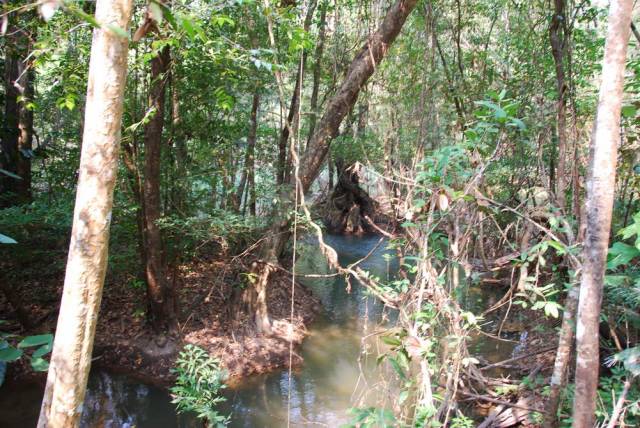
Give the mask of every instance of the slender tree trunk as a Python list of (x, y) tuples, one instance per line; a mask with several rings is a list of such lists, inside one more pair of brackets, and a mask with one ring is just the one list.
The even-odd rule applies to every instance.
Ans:
[(596, 399), (599, 370), (599, 323), (603, 283), (610, 230), (614, 195), (618, 144), (620, 137), (620, 118), (627, 49), (630, 31), (632, 0), (612, 0), (610, 4), (608, 28), (607, 32), (598, 107), (590, 151), (590, 168), (587, 187), (586, 218), (586, 235), (583, 251), (583, 265), (581, 281), (576, 334), (577, 344), (577, 355), (575, 381), (575, 393), (573, 413), (573, 428), (593, 427), (595, 421)]
[(180, 110), (180, 104), (178, 88), (178, 80), (175, 72), (171, 71), (171, 149), (175, 154), (175, 180), (172, 184), (172, 193), (173, 207), (184, 213), (186, 200), (185, 195), (187, 191), (184, 181), (186, 177), (188, 154), (185, 135), (182, 131), (182, 118)]
[[(7, 43), (5, 47), (4, 80), (4, 128), (2, 133), (0, 167), (10, 173), (18, 175), (17, 167), (19, 154), (18, 150), (19, 130), (18, 126), (19, 122), (19, 112), (18, 99), (19, 93), (15, 84), (18, 79), (19, 73), (19, 59), (17, 43), (19, 38), (16, 32), (18, 30), (11, 24), (8, 30)], [(0, 201), (0, 207), (12, 205), (13, 201), (9, 195), (17, 192), (17, 179), (13, 177), (0, 173), (0, 194), (2, 198)], [(12, 15), (7, 18), (12, 21)]]
[(554, 0), (555, 9), (550, 28), (550, 40), (555, 64), (557, 97), (556, 108), (557, 149), (558, 157), (556, 176), (556, 197), (559, 207), (564, 209), (566, 204), (565, 195), (567, 184), (566, 157), (567, 153), (566, 112), (566, 96), (567, 88), (565, 74), (565, 66), (564, 62), (566, 50), (566, 15), (565, 11), (566, 7), (565, 0)]
[(114, 187), (116, 180), (124, 93), (126, 82), (128, 40), (109, 30), (110, 25), (127, 30), (132, 11), (132, 0), (97, 0), (95, 19), (104, 25), (94, 30), (89, 71), (85, 115), (85, 123), (73, 223), (64, 288), (49, 371), (38, 426), (40, 428), (73, 428), (79, 426), (81, 414), (91, 362), (91, 356), (108, 255), (108, 243)]
[[(299, 121), (299, 116), (300, 98), (307, 58), (307, 51), (303, 50), (301, 62), (297, 68), (296, 80), (292, 96), (286, 121), (281, 131), (278, 147), (278, 167), (277, 184), (280, 185), (290, 181), (291, 165), (292, 161), (291, 157), (287, 157), (288, 143), (291, 130), (296, 129)], [(316, 6), (316, 0), (311, 2), (308, 8), (304, 23), (304, 30), (308, 33)]]
[(321, 6), (321, 11), (318, 40), (314, 56), (315, 56), (315, 60), (313, 72), (313, 81), (312, 92), (310, 100), (310, 111), (309, 128), (307, 142), (309, 142), (314, 133), (318, 114), (318, 96), (321, 79), (322, 69), (322, 62), (326, 33), (326, 16), (328, 4), (326, 1)]
[(243, 169), (241, 175), (241, 179), (235, 195), (236, 209), (239, 209), (242, 201), (242, 198), (250, 172), (248, 171), (254, 162), (254, 155), (257, 136), (257, 128), (258, 124), (257, 119), (257, 115), (259, 107), (260, 96), (257, 87), (253, 96), (249, 132), (247, 138), (247, 146), (245, 156)]
[(562, 323), (560, 330), (558, 348), (555, 359), (554, 368), (550, 382), (550, 394), (547, 403), (544, 425), (547, 428), (552, 428), (557, 426), (557, 415), (560, 402), (561, 394), (566, 384), (569, 365), (572, 353), (574, 334), (575, 319), (578, 302), (579, 288), (577, 284), (572, 284), (565, 300)]
[[(388, 10), (384, 19), (377, 30), (370, 36), (353, 60), (342, 83), (329, 102), (322, 117), (316, 126), (315, 131), (300, 162), (300, 177), (301, 191), (306, 193), (317, 176), (326, 159), (331, 140), (338, 134), (340, 125), (344, 118), (353, 107), (363, 86), (372, 75), (383, 59), (389, 48), (400, 32), (408, 16), (416, 6), (417, 0), (397, 0)], [(290, 237), (290, 222), (287, 214), (293, 207), (294, 193), (284, 193), (276, 211), (272, 217), (274, 219), (270, 230), (260, 249), (262, 260), (276, 264)], [(270, 325), (266, 297), (266, 292), (262, 293), (262, 287), (266, 286), (271, 269), (269, 264), (262, 263), (257, 265), (256, 279), (253, 286), (246, 289), (245, 302), (250, 302), (249, 309), (256, 317), (256, 325), (259, 332), (270, 333)]]
[(164, 47), (151, 61), (151, 85), (149, 93), (149, 107), (154, 109), (155, 113), (145, 126), (144, 139), (145, 156), (143, 193), (144, 205), (144, 230), (146, 253), (146, 276), (149, 311), (148, 315), (155, 332), (169, 331), (175, 328), (174, 296), (166, 278), (165, 266), (163, 261), (161, 232), (157, 223), (161, 216), (161, 195), (160, 190), (161, 172), (160, 168), (163, 130), (164, 124), (166, 79), (169, 68), (170, 56), (169, 47)]
[(19, 124), (18, 122), (19, 133), (18, 140), (17, 173), (22, 179), (17, 181), (17, 188), (18, 198), (20, 202), (27, 202), (31, 200), (31, 165), (32, 151), (33, 129), (33, 112), (27, 104), (33, 100), (32, 84), (34, 73), (23, 61), (18, 62), (19, 84), (19, 91), (22, 99), (19, 105)]

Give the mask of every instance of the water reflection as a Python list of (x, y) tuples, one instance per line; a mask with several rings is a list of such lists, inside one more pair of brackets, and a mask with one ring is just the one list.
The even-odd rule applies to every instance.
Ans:
[[(305, 363), (293, 373), (290, 382), (287, 370), (247, 379), (241, 387), (225, 391), (228, 400), (220, 411), (231, 415), (231, 427), (285, 427), (289, 415), (292, 426), (338, 426), (348, 421), (347, 409), (353, 406), (376, 402), (384, 404), (389, 395), (375, 361), (379, 351), (375, 338), (370, 336), (379, 322), (392, 322), (395, 315), (387, 312), (381, 304), (353, 280), (350, 294), (342, 277), (316, 279), (301, 279), (322, 301), (325, 311), (313, 326), (300, 351)], [(127, 378), (97, 371), (91, 374), (82, 420), (82, 428), (104, 427), (181, 428), (201, 427), (202, 423), (191, 417), (177, 416), (169, 396), (162, 390), (141, 384)], [(0, 387), (0, 411), (3, 427), (12, 428), (35, 426), (42, 394), (42, 385), (19, 384)], [(352, 263), (366, 256), (380, 242), (378, 237), (355, 237), (327, 236), (327, 242), (335, 248), (342, 264)], [(298, 273), (329, 273), (329, 269), (314, 243), (309, 240), (300, 244), (300, 258), (296, 266)], [(360, 266), (379, 278), (389, 278), (389, 273), (397, 271), (397, 263), (387, 261), (384, 241)]]
[[(286, 425), (288, 413), (293, 426), (338, 426), (349, 421), (347, 410), (353, 406), (370, 404), (385, 397), (384, 388), (377, 388), (381, 383), (380, 372), (376, 370), (377, 344), (374, 337), (364, 338), (375, 330), (375, 326), (380, 322), (390, 322), (395, 315), (387, 312), (381, 304), (353, 280), (350, 294), (342, 276), (318, 279), (300, 279), (322, 302), (326, 312), (314, 325), (300, 352), (305, 362), (293, 375), (290, 383), (288, 370), (255, 378), (232, 391), (228, 391), (228, 408), (232, 416), (231, 427), (280, 427)], [(364, 257), (378, 244), (379, 237), (359, 237), (327, 236), (327, 243), (335, 248), (343, 265), (354, 262)], [(307, 242), (302, 248), (300, 260), (296, 265), (297, 273), (329, 273), (328, 267), (312, 242)], [(384, 279), (397, 269), (397, 263), (388, 263), (384, 255), (386, 251), (384, 242), (360, 266), (374, 275)]]

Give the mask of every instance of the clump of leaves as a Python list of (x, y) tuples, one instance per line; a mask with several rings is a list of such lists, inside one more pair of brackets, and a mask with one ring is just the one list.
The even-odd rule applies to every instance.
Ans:
[(226, 425), (229, 421), (228, 417), (220, 414), (216, 405), (226, 400), (219, 393), (225, 386), (223, 382), (226, 376), (225, 372), (221, 369), (219, 360), (210, 356), (204, 349), (188, 343), (180, 353), (173, 372), (177, 374), (177, 379), (175, 384), (171, 389), (173, 401), (179, 413), (192, 412), (197, 414), (198, 418), (204, 419), (209, 427), (221, 427)]
[(32, 348), (36, 348), (29, 356), (32, 368), (37, 371), (48, 371), (49, 363), (43, 358), (52, 351), (53, 338), (53, 334), (49, 334), (26, 336), (16, 344), (12, 344), (21, 339), (9, 333), (0, 332), (0, 386), (3, 383), (6, 364), (18, 360), (24, 356), (26, 350)]

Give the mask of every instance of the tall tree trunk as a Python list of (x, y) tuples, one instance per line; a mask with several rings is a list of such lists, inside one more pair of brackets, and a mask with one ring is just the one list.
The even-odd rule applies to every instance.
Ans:
[(235, 195), (236, 209), (239, 209), (242, 201), (242, 197), (247, 183), (249, 174), (250, 174), (249, 170), (252, 166), (254, 162), (254, 155), (257, 136), (257, 128), (258, 124), (257, 119), (257, 115), (259, 107), (260, 96), (257, 87), (253, 96), (249, 130), (247, 138), (247, 146), (245, 154), (244, 165), (241, 174), (241, 179)]
[(313, 135), (319, 112), (318, 111), (318, 96), (321, 78), (322, 66), (322, 62), (326, 33), (326, 16), (328, 4), (325, 0), (321, 6), (321, 11), (318, 40), (314, 56), (315, 56), (315, 60), (313, 72), (313, 81), (312, 92), (310, 100), (310, 111), (309, 128), (307, 142), (308, 143)]
[(17, 188), (18, 198), (20, 202), (28, 202), (31, 198), (31, 165), (32, 151), (33, 129), (33, 112), (29, 106), (29, 102), (33, 101), (33, 93), (32, 84), (34, 73), (23, 60), (18, 63), (19, 82), (18, 83), (20, 95), (22, 99), (19, 104), (19, 121), (18, 125), (19, 133), (18, 139), (17, 174), (22, 178), (17, 183)]
[[(18, 46), (19, 36), (12, 22), (8, 28), (7, 43), (5, 47), (4, 82), (4, 120), (1, 147), (0, 167), (9, 173), (17, 175), (17, 168), (19, 153), (18, 149), (19, 131), (19, 111), (18, 100), (19, 92), (15, 84), (19, 75), (19, 51)], [(0, 207), (12, 205), (15, 195), (10, 195), (18, 192), (18, 179), (0, 172), (0, 194), (2, 198), (0, 202)], [(9, 15), (10, 23), (15, 18)]]
[(180, 110), (180, 104), (178, 88), (178, 80), (175, 72), (171, 71), (171, 148), (175, 155), (175, 181), (172, 185), (172, 197), (173, 207), (184, 213), (185, 207), (185, 195), (187, 190), (184, 181), (186, 178), (188, 155), (185, 136), (182, 130), (182, 118)]
[[(296, 129), (299, 121), (299, 113), (301, 90), (303, 84), (304, 72), (306, 67), (307, 55), (307, 51), (303, 50), (301, 61), (297, 68), (296, 79), (287, 117), (284, 125), (281, 131), (278, 147), (278, 165), (277, 184), (280, 185), (289, 182), (291, 170), (291, 156), (287, 157), (288, 143), (291, 130)], [(308, 33), (316, 6), (316, 1), (314, 0), (310, 3), (304, 22), (304, 30)]]
[[(363, 86), (372, 75), (383, 59), (389, 48), (400, 32), (408, 16), (416, 6), (417, 0), (397, 0), (388, 10), (383, 21), (379, 27), (368, 39), (353, 60), (342, 83), (329, 102), (322, 117), (318, 123), (316, 129), (300, 162), (300, 170), (302, 174), (299, 178), (302, 192), (307, 192), (318, 174), (326, 158), (331, 140), (338, 134), (340, 125), (344, 118), (353, 107)], [(287, 215), (293, 207), (294, 193), (282, 193), (281, 202), (273, 216), (273, 223), (267, 236), (260, 248), (260, 257), (266, 262), (277, 263), (290, 236), (290, 221)], [(271, 329), (267, 306), (265, 289), (271, 269), (269, 264), (257, 264), (257, 278), (252, 286), (247, 288), (245, 294), (245, 302), (249, 303), (249, 310), (256, 315), (256, 325), (259, 332), (269, 333)], [(292, 177), (292, 183), (297, 177)]]
[(170, 59), (169, 48), (165, 46), (151, 61), (151, 86), (149, 92), (149, 107), (154, 109), (155, 113), (145, 126), (144, 137), (145, 156), (143, 193), (144, 205), (144, 239), (146, 250), (146, 278), (149, 309), (148, 315), (155, 332), (169, 331), (175, 328), (175, 318), (174, 297), (166, 277), (162, 251), (162, 240), (160, 228), (157, 223), (161, 216), (161, 195), (160, 190), (161, 172), (160, 167), (164, 118), (166, 78), (168, 74)]
[(550, 28), (550, 40), (555, 64), (557, 97), (556, 108), (557, 149), (558, 157), (556, 176), (556, 197), (559, 207), (564, 209), (566, 204), (565, 195), (567, 184), (566, 157), (567, 153), (566, 110), (566, 94), (567, 90), (564, 61), (567, 47), (566, 33), (566, 23), (567, 19), (565, 11), (566, 7), (565, 0), (554, 0), (555, 9)]
[(599, 370), (599, 323), (603, 283), (610, 231), (614, 194), (618, 144), (620, 137), (620, 118), (627, 48), (630, 32), (632, 0), (612, 0), (610, 6), (598, 106), (591, 145), (586, 208), (586, 235), (583, 251), (583, 265), (581, 281), (576, 334), (577, 346), (577, 355), (575, 381), (575, 393), (573, 413), (573, 428), (593, 427), (595, 421), (596, 399)]
[(38, 424), (38, 428), (78, 428), (91, 362), (91, 356), (108, 255), (108, 243), (114, 188), (116, 180), (124, 93), (126, 82), (128, 39), (108, 29), (112, 26), (127, 30), (132, 11), (132, 0), (97, 0), (95, 19), (104, 25), (94, 30), (89, 71), (85, 115), (85, 123), (72, 231), (63, 293), (48, 376)]

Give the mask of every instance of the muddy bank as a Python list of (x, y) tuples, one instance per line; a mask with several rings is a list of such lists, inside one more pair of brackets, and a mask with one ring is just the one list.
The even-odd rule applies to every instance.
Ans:
[[(93, 366), (124, 374), (150, 384), (166, 387), (173, 383), (172, 369), (176, 357), (181, 348), (188, 343), (203, 347), (213, 356), (219, 358), (229, 375), (229, 383), (233, 383), (244, 377), (268, 372), (288, 365), (290, 344), (294, 344), (293, 365), (301, 364), (302, 360), (295, 350), (307, 335), (307, 327), (321, 308), (319, 302), (304, 286), (296, 285), (293, 323), (290, 322), (291, 290), (291, 278), (284, 273), (276, 273), (268, 291), (269, 308), (274, 324), (273, 336), (256, 335), (248, 315), (240, 316), (232, 312), (232, 301), (245, 280), (245, 264), (205, 256), (179, 267), (172, 273), (180, 304), (178, 311), (178, 332), (172, 336), (158, 336), (153, 333), (145, 318), (145, 293), (143, 287), (133, 287), (129, 284), (106, 284), (96, 334)], [(3, 299), (0, 303), (0, 312), (9, 318), (4, 330), (23, 335), (54, 331), (57, 313), (47, 313), (34, 302), (29, 309), (38, 315), (42, 323), (32, 331), (23, 331), (12, 317), (13, 311)], [(59, 301), (63, 277), (39, 282), (39, 299), (29, 299), (34, 287), (21, 287), (23, 301)], [(26, 361), (9, 364), (8, 380), (30, 379), (36, 381), (45, 377), (46, 373), (34, 373)]]

